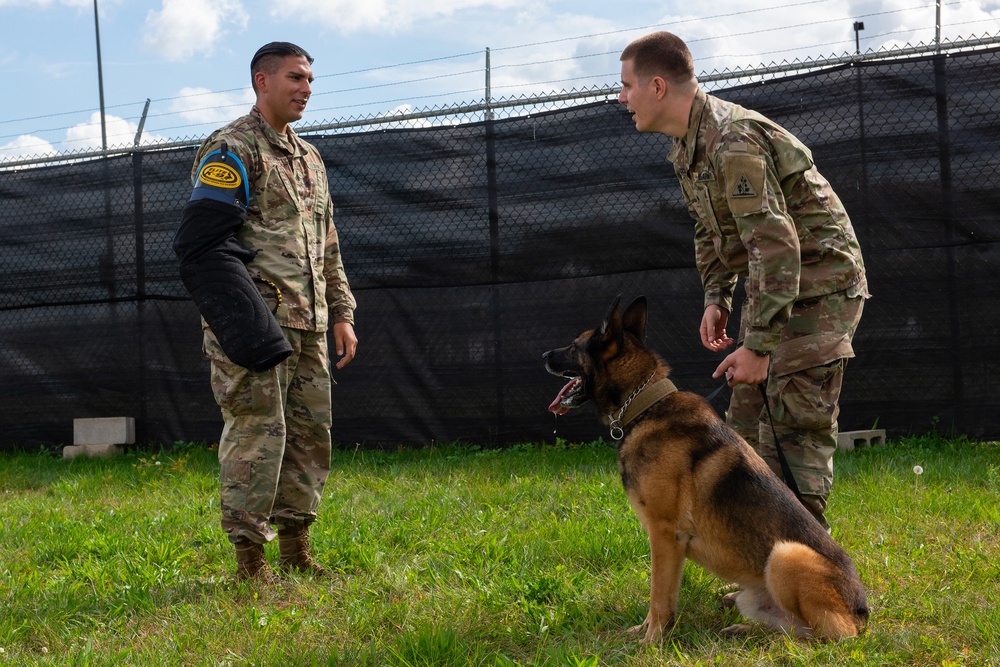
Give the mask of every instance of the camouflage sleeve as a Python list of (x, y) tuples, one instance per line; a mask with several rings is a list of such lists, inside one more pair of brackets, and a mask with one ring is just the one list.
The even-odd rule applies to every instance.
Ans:
[(722, 262), (715, 247), (712, 235), (707, 226), (705, 216), (714, 216), (711, 204), (700, 200), (697, 187), (688, 176), (674, 167), (690, 215), (695, 223), (694, 243), (696, 264), (702, 281), (705, 297), (703, 306), (718, 305), (731, 312), (733, 295), (737, 277)]
[(777, 347), (782, 330), (787, 323), (793, 305), (798, 296), (801, 267), (801, 253), (795, 223), (786, 207), (777, 170), (769, 150), (745, 137), (739, 137), (723, 142), (719, 160), (720, 183), (748, 256), (748, 273), (745, 284), (747, 294), (746, 333), (743, 344), (750, 349), (769, 352)]
[(721, 261), (716, 251), (712, 237), (704, 223), (693, 208), (689, 206), (691, 214), (695, 221), (695, 237), (694, 235), (696, 265), (701, 277), (704, 293), (704, 307), (711, 305), (718, 305), (732, 313), (732, 302), (737, 277)]
[(253, 173), (259, 169), (259, 163), (256, 159), (256, 152), (239, 134), (225, 133), (221, 130), (217, 130), (206, 138), (197, 151), (191, 170), (191, 182), (193, 186), (198, 177), (198, 171), (202, 161), (212, 152), (220, 148), (223, 142), (226, 142), (228, 151), (236, 155), (241, 161), (248, 172)]
[(341, 255), (338, 235), (333, 218), (333, 209), (332, 200), (328, 199), (326, 212), (327, 232), (325, 243), (324, 274), (326, 285), (326, 298), (330, 314), (330, 321), (334, 323), (345, 322), (354, 324), (354, 311), (356, 307), (356, 301), (350, 288)]

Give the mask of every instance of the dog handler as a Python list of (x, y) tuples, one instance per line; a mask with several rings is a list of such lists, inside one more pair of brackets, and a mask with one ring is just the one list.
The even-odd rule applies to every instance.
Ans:
[(255, 52), (250, 67), (256, 102), (249, 113), (211, 134), (198, 150), (193, 172), (195, 187), (173, 246), (181, 259), (181, 275), (204, 317), (204, 350), (211, 362), (211, 385), (225, 422), (219, 445), (222, 527), (235, 547), (238, 579), (273, 584), (279, 580), (265, 558), (264, 545), (278, 536), (281, 569), (324, 575), (328, 572), (310, 556), (308, 536), (329, 471), (331, 458), (331, 375), (326, 333), (331, 327), (340, 369), (354, 358), (358, 341), (353, 326), (356, 303), (344, 272), (324, 162), (315, 147), (298, 137), (289, 124), (301, 118), (311, 93), (313, 59), (304, 49), (287, 42), (271, 42)]
[(836, 449), (840, 391), (847, 359), (854, 356), (851, 342), (869, 294), (858, 240), (841, 201), (814, 165), (810, 150), (790, 133), (762, 115), (702, 92), (695, 77), (692, 57), (684, 41), (669, 32), (656, 32), (633, 41), (622, 53), (620, 104), (626, 104), (638, 131), (661, 133), (674, 138), (669, 154), (695, 225), (695, 252), (705, 294), (700, 334), (703, 345), (711, 351), (727, 350), (735, 344), (726, 332), (737, 278), (742, 276), (746, 294), (742, 309), (738, 346), (720, 364), (712, 377), (725, 376), (733, 391), (727, 422), (757, 450), (778, 476), (782, 476), (764, 403), (757, 385), (764, 382), (773, 426), (807, 508), (829, 530), (824, 514), (833, 482), (833, 454)]

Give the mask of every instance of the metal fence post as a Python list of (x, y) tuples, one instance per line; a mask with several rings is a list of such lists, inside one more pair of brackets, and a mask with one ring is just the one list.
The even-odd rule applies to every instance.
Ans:
[(952, 421), (963, 423), (964, 385), (960, 347), (959, 300), (961, 297), (957, 282), (955, 256), (955, 241), (953, 211), (953, 184), (951, 164), (951, 146), (948, 113), (947, 80), (946, 67), (947, 55), (939, 55), (934, 58), (935, 93), (937, 116), (938, 144), (940, 167), (940, 180), (942, 199), (942, 213), (945, 231), (944, 247), (946, 255), (948, 302), (950, 326), (950, 343), (953, 372), (953, 401), (955, 413)]
[(135, 240), (136, 303), (137, 309), (136, 325), (138, 352), (139, 400), (139, 415), (136, 421), (136, 436), (141, 442), (146, 436), (147, 411), (149, 393), (146, 373), (145, 318), (146, 296), (145, 243), (143, 180), (142, 176), (143, 152), (135, 151), (132, 158), (134, 202)]
[(496, 141), (496, 132), (494, 116), (490, 106), (490, 49), (486, 48), (485, 132), (486, 150), (488, 214), (490, 233), (491, 281), (491, 322), (493, 334), (494, 370), (496, 385), (496, 433), (503, 433), (505, 417), (505, 394), (503, 378), (503, 353), (500, 296), (498, 285), (500, 278), (500, 255)]

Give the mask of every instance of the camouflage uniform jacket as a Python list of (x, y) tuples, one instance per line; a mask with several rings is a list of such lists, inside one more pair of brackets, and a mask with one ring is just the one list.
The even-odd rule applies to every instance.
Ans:
[[(283, 138), (273, 130), (255, 106), (251, 112), (211, 134), (199, 149), (192, 173), (193, 182), (202, 159), (226, 141), (230, 152), (238, 156), (245, 166), (250, 184), (250, 203), (245, 224), (237, 232), (237, 239), (258, 254), (247, 266), (251, 277), (272, 282), (280, 291), (281, 303), (276, 312), (276, 320), (283, 327), (321, 332), (327, 331), (331, 322), (354, 322), (355, 299), (350, 289), (341, 257), (337, 232), (333, 222), (333, 210), (324, 163), (316, 148), (298, 137), (290, 127)], [(261, 292), (273, 304), (273, 295), (265, 285)]]
[(745, 277), (747, 329), (744, 344), (751, 349), (770, 352), (776, 348), (795, 301), (830, 294), (857, 286), (866, 294), (863, 258), (850, 219), (835, 192), (814, 166), (810, 150), (784, 129), (757, 113), (698, 91), (693, 103), (686, 137), (675, 139), (668, 158), (672, 162), (695, 225), (696, 262), (705, 289), (705, 306), (716, 304), (731, 312), (736, 276)]

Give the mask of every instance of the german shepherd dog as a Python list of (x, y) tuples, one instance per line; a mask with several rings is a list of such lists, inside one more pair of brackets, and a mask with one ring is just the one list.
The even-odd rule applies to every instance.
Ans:
[[(651, 556), (650, 606), (645, 621), (629, 630), (647, 642), (659, 642), (675, 618), (684, 562), (688, 557), (716, 575), (739, 585), (739, 590), (727, 596), (744, 616), (797, 637), (814, 637), (831, 640), (858, 635), (870, 616), (866, 596), (851, 558), (818, 523), (755, 451), (717, 415), (700, 395), (678, 391), (668, 379), (669, 366), (644, 344), (648, 308), (644, 297), (636, 298), (621, 315), (618, 297), (600, 327), (583, 332), (570, 345), (543, 353), (547, 371), (570, 379), (548, 409), (559, 415), (590, 400), (617, 443), (619, 473), (630, 503), (648, 537)], [(727, 635), (746, 634), (751, 626), (734, 625), (722, 630)]]

